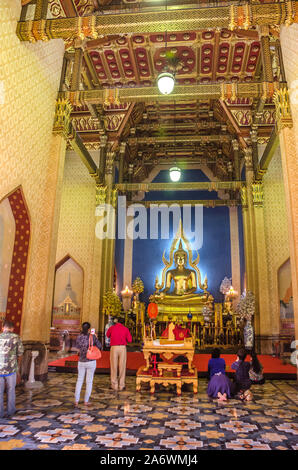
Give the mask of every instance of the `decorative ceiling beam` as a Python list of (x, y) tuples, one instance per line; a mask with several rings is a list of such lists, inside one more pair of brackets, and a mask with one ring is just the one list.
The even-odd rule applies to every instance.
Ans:
[(139, 33), (174, 32), (208, 29), (225, 28), (232, 30), (239, 28), (249, 29), (251, 26), (290, 24), (298, 22), (298, 0), (286, 1), (282, 2), (254, 4), (246, 2), (239, 5), (215, 6), (157, 11), (151, 11), (132, 13), (119, 13), (70, 18), (48, 19), (44, 21), (33, 21), (19, 22), (17, 26), (17, 35), (21, 41), (33, 41), (41, 39), (48, 39), (61, 38), (68, 41), (83, 38), (97, 39), (98, 35), (133, 34)]
[(241, 205), (241, 200), (231, 199), (207, 199), (203, 200), (172, 200), (150, 201), (130, 201), (126, 204), (129, 206), (133, 204), (140, 204), (148, 208), (152, 207), (152, 205), (165, 205), (170, 206), (174, 204), (177, 205), (182, 206), (185, 204), (194, 206), (197, 205), (202, 205), (206, 207), (230, 206), (234, 206)]
[(115, 184), (115, 189), (122, 191), (143, 191), (147, 192), (152, 191), (191, 191), (206, 190), (210, 191), (229, 190), (236, 190), (241, 188), (246, 183), (242, 181), (217, 181), (215, 182), (196, 182), (162, 183), (133, 183)]
[(227, 119), (229, 120), (237, 135), (242, 148), (246, 148), (248, 146), (247, 145), (242, 135), (241, 131), (228, 107), (225, 102), (224, 100), (220, 99), (219, 102), (223, 110), (226, 115)]
[[(220, 129), (222, 125), (220, 122), (214, 121), (209, 121), (205, 121), (189, 122), (179, 122), (179, 129), (205, 130), (210, 131), (210, 129)], [(150, 121), (150, 123), (143, 123), (136, 126), (136, 131), (149, 131), (154, 132), (158, 131), (162, 128), (163, 129), (174, 129), (177, 127), (173, 121), (172, 123), (156, 121)]]
[(128, 138), (129, 145), (152, 145), (168, 143), (203, 143), (207, 144), (210, 142), (224, 143), (228, 143), (232, 140), (232, 136), (228, 134), (216, 134), (214, 135), (181, 135), (165, 136), (143, 137), (132, 137)]
[(269, 141), (264, 151), (260, 161), (259, 166), (258, 172), (256, 178), (257, 180), (261, 180), (266, 172), (269, 166), (271, 160), (279, 144), (279, 136), (275, 128), (272, 131)]
[(71, 104), (67, 101), (63, 100), (57, 100), (53, 128), (53, 134), (62, 136), (70, 145), (73, 149), (79, 156), (84, 164), (87, 168), (90, 174), (90, 176), (94, 177), (95, 181), (99, 183), (99, 176), (98, 169), (93, 159), (88, 151), (84, 145), (78, 133), (74, 127), (71, 121), (71, 114), (72, 108)]
[(74, 138), (68, 140), (72, 148), (81, 159), (84, 164), (87, 168), (91, 176), (94, 177), (96, 182), (100, 182), (99, 179), (99, 174), (98, 169), (93, 159), (88, 151), (84, 145), (78, 133), (74, 131), (74, 134), (73, 132)]
[[(97, 104), (103, 104), (108, 100), (112, 99), (121, 103), (136, 102), (152, 103), (157, 102), (173, 102), (178, 99), (185, 101), (201, 100), (206, 101), (206, 99), (220, 99), (224, 106), (225, 110), (229, 113), (223, 100), (233, 97), (238, 98), (259, 98), (265, 95), (271, 98), (274, 90), (283, 85), (282, 83), (274, 82), (274, 88), (273, 90), (271, 84), (264, 82), (246, 82), (244, 83), (216, 83), (189, 85), (176, 85), (171, 95), (161, 95), (158, 90), (157, 86), (151, 87), (144, 86), (140, 87), (131, 87), (115, 89), (96, 89), (83, 91), (79, 90), (71, 93), (67, 91), (59, 92), (59, 98), (67, 99), (72, 103), (84, 105), (88, 103)], [(237, 133), (241, 132), (238, 129)]]

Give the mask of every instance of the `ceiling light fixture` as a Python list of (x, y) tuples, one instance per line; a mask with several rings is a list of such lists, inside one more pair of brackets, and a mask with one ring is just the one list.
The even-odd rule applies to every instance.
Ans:
[(180, 180), (181, 174), (181, 170), (180, 168), (175, 166), (175, 167), (170, 168), (169, 173), (170, 173), (170, 177), (173, 182), (178, 182)]
[(169, 72), (164, 72), (160, 74), (159, 75), (157, 79), (157, 85), (159, 90), (162, 94), (167, 95), (171, 93), (173, 91), (175, 83), (175, 79), (173, 74)]
[[(159, 74), (157, 78), (157, 85), (160, 92), (165, 95), (168, 95), (173, 91), (175, 83), (175, 78), (174, 74), (170, 71), (170, 65), (174, 66), (175, 59), (174, 58), (174, 63), (173, 58), (171, 54), (167, 53), (167, 31), (165, 34), (165, 51), (166, 63), (164, 69), (164, 71)], [(174, 64), (170, 64), (169, 61), (172, 62)]]

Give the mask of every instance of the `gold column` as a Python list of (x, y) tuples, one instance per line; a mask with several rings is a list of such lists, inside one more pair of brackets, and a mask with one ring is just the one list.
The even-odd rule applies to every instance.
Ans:
[(120, 145), (119, 158), (119, 177), (118, 179), (119, 183), (123, 183), (124, 164), (124, 160), (126, 148), (126, 142), (122, 142)]
[(271, 56), (270, 49), (269, 26), (259, 26), (258, 29), (259, 34), (260, 38), (261, 47), (261, 51), (263, 67), (264, 81), (267, 82), (273, 82), (273, 76)]
[(250, 249), (249, 258), (250, 256), (251, 269), (250, 290), (254, 293), (256, 301), (255, 318), (255, 329), (257, 335), (259, 331), (259, 324), (258, 301), (259, 296), (258, 273), (257, 255), (256, 232), (256, 226), (254, 212), (252, 186), (254, 182), (254, 177), (252, 157), (252, 148), (248, 147), (245, 151), (246, 180), (247, 188), (247, 204), (248, 208), (249, 228)]
[(264, 196), (262, 183), (254, 183), (252, 186), (254, 213), (256, 228), (256, 252), (257, 258), (258, 280), (259, 293), (258, 298), (259, 315), (256, 323), (256, 333), (259, 337), (261, 352), (264, 354), (272, 354), (272, 342), (270, 338), (272, 335), (272, 329), (269, 304), (269, 294), (268, 273), (267, 262), (266, 245), (265, 232), (264, 217), (263, 202)]
[(239, 149), (239, 144), (237, 139), (233, 139), (232, 141), (232, 145), (234, 154), (234, 165), (235, 179), (238, 181), (240, 181), (241, 177), (240, 172), (240, 168)]
[[(293, 120), (291, 109), (288, 90), (286, 87), (275, 92), (274, 101), (276, 108), (276, 114), (277, 128), (279, 135), (284, 181), (288, 220), (290, 249), (291, 271), (292, 276), (293, 298), (295, 326), (295, 337), (298, 341), (298, 143), (297, 139), (298, 123), (298, 104), (295, 99), (295, 94), (292, 101)], [(297, 365), (297, 375), (298, 373), (298, 363)]]
[(111, 213), (111, 222), (112, 226), (113, 238), (107, 240), (107, 261), (106, 282), (107, 282), (106, 287), (108, 288), (112, 288), (114, 283), (114, 256), (115, 252), (116, 220), (117, 194), (117, 190), (112, 189), (114, 178), (115, 152), (111, 151), (107, 153), (106, 169), (106, 177), (105, 182), (107, 186), (107, 192), (108, 202), (113, 210)]
[(100, 136), (100, 153), (99, 168), (99, 172), (102, 184), (103, 183), (104, 183), (105, 174), (106, 158), (106, 152), (107, 140), (107, 136), (104, 134)]
[[(114, 278), (114, 256), (115, 252), (116, 220), (117, 190), (113, 189), (113, 180), (114, 168), (115, 152), (109, 150), (106, 155), (105, 176), (105, 186), (101, 190), (101, 203), (106, 205), (107, 214), (106, 215), (109, 232), (107, 237), (102, 240), (101, 278), (100, 289), (100, 310), (102, 307), (102, 297), (108, 289), (113, 288)], [(99, 326), (102, 334), (104, 330), (104, 324), (105, 320), (101, 310), (100, 315)]]
[(247, 199), (247, 189), (245, 186), (241, 188), (242, 216), (243, 218), (243, 225), (244, 247), (245, 261), (246, 283), (246, 290), (252, 290), (252, 275), (251, 252), (250, 232), (249, 223), (249, 219)]
[(71, 80), (71, 92), (75, 92), (75, 91), (79, 90), (80, 81), (81, 77), (81, 71), (83, 54), (83, 50), (81, 45), (78, 45), (75, 49), (74, 59), (73, 64)]
[(257, 125), (253, 126), (252, 125), (252, 129), (250, 133), (252, 146), (252, 151), (253, 165), (254, 175), (258, 174), (257, 173), (259, 164), (258, 163), (258, 132), (257, 128), (258, 129)]

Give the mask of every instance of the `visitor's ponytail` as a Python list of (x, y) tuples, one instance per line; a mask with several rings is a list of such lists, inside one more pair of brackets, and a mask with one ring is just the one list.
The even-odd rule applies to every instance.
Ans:
[(258, 374), (261, 370), (261, 366), (256, 354), (255, 351), (252, 351), (251, 353), (252, 363), (252, 367), (254, 372)]

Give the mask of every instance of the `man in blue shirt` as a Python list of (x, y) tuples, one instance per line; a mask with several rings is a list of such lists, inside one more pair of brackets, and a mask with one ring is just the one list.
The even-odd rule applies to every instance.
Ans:
[(13, 332), (14, 328), (14, 324), (10, 321), (6, 320), (3, 325), (2, 332), (0, 335), (0, 418), (4, 418), (4, 394), (5, 386), (6, 384), (7, 398), (7, 417), (11, 416), (16, 412), (15, 403), (15, 389), (23, 352), (24, 352), (23, 345), (19, 336)]

